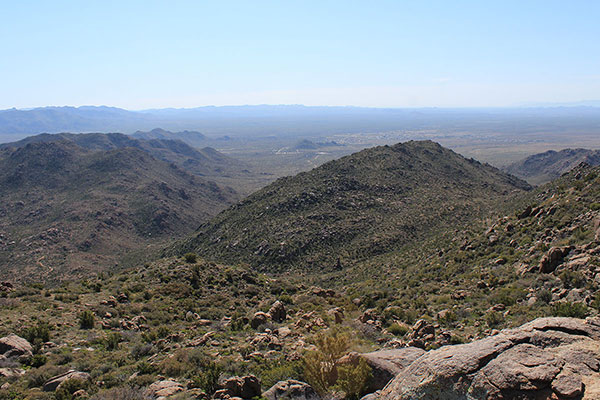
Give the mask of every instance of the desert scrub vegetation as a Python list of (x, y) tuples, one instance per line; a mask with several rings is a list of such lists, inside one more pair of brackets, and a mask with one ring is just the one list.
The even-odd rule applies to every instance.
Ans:
[(370, 368), (362, 358), (356, 363), (342, 363), (340, 359), (350, 351), (351, 343), (348, 335), (335, 328), (317, 335), (314, 339), (316, 350), (307, 352), (304, 357), (304, 376), (309, 384), (322, 395), (337, 390), (343, 390), (349, 398), (358, 399), (365, 390), (371, 373)]

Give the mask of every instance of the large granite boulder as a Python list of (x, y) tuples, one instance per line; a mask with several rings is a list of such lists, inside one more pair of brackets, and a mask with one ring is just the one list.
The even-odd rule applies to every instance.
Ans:
[(268, 400), (320, 400), (321, 398), (311, 386), (306, 383), (295, 380), (288, 380), (284, 381), (280, 381), (262, 394), (262, 397)]
[(21, 337), (14, 334), (10, 334), (10, 335), (0, 338), (0, 352), (5, 358), (20, 357), (31, 357), (33, 349), (30, 343), (25, 339)]
[(418, 400), (541, 399), (600, 399), (600, 319), (540, 318), (515, 329), (505, 330), (496, 335), (467, 344), (443, 347), (426, 353), (400, 372), (380, 393), (373, 397), (380, 400)]
[(90, 374), (73, 370), (69, 370), (69, 371), (60, 375), (54, 377), (49, 380), (43, 384), (43, 391), (55, 391), (65, 382), (72, 379), (76, 379), (86, 381), (92, 380)]
[(151, 397), (151, 398), (166, 397), (172, 396), (185, 390), (183, 386), (179, 382), (172, 380), (162, 380), (152, 383), (146, 390), (144, 395)]

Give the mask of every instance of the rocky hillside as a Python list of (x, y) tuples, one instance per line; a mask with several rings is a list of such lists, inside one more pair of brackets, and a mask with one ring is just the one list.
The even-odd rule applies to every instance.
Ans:
[(542, 153), (531, 155), (523, 160), (510, 165), (505, 168), (507, 172), (526, 180), (532, 184), (538, 184), (545, 183), (557, 178), (582, 163), (585, 163), (594, 166), (600, 165), (600, 150), (576, 149), (565, 149), (557, 152), (552, 150)]
[(150, 131), (137, 131), (131, 135), (138, 139), (152, 140), (156, 139), (163, 140), (180, 140), (185, 142), (193, 146), (199, 146), (202, 142), (206, 140), (206, 136), (200, 132), (187, 130), (178, 132), (173, 132), (163, 129), (159, 128), (155, 128)]
[(19, 148), (31, 143), (63, 141), (71, 142), (82, 148), (94, 151), (105, 151), (129, 147), (139, 149), (158, 159), (174, 164), (192, 174), (204, 177), (224, 185), (233, 186), (241, 188), (240, 192), (247, 192), (247, 182), (262, 181), (260, 174), (251, 172), (251, 168), (245, 163), (221, 153), (210, 147), (206, 147), (199, 149), (193, 147), (181, 140), (163, 138), (159, 136), (146, 139), (137, 138), (119, 133), (91, 133), (83, 134), (61, 133), (59, 134), (42, 134), (25, 138), (19, 141), (0, 145), (0, 148)]
[(246, 262), (256, 268), (273, 271), (288, 270), (293, 267), (316, 271), (340, 269), (352, 263), (396, 250), (450, 227), (461, 225), (482, 215), (513, 195), (530, 189), (526, 183), (487, 165), (463, 157), (432, 142), (426, 141), (371, 148), (323, 165), (311, 171), (277, 181), (230, 208), (199, 228), (191, 239), (169, 250), (167, 254), (182, 254), (188, 251), (194, 251), (207, 257), (226, 262)]
[(155, 159), (146, 152), (129, 147), (106, 151), (89, 151), (70, 141), (29, 143), (19, 148), (5, 148), (0, 151), (0, 263), (4, 277), (19, 271), (18, 278), (39, 277), (66, 279), (114, 266), (128, 253), (187, 234), (201, 223), (238, 199), (232, 190), (223, 188), (212, 182), (189, 174), (174, 165)]

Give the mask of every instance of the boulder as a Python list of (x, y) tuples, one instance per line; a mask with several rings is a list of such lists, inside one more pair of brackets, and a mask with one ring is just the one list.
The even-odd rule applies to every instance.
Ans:
[(284, 306), (282, 302), (278, 301), (276, 301), (272, 306), (269, 311), (268, 313), (271, 318), (274, 322), (281, 322), (285, 321), (286, 317), (286, 311)]
[(295, 380), (288, 380), (284, 381), (280, 381), (262, 394), (262, 397), (268, 400), (292, 399), (297, 400), (320, 400), (321, 398), (311, 386), (306, 383)]
[(72, 379), (87, 380), (91, 380), (91, 376), (87, 373), (73, 370), (69, 370), (69, 371), (60, 375), (54, 377), (49, 380), (43, 384), (43, 391), (55, 391), (62, 383)]
[(558, 265), (562, 262), (564, 258), (570, 251), (572, 247), (553, 247), (541, 258), (539, 266), (539, 271), (543, 273), (550, 273), (554, 271)]
[(376, 398), (381, 400), (434, 399), (560, 399), (569, 398), (600, 399), (600, 343), (600, 318), (586, 320), (556, 317), (537, 319), (518, 328), (503, 331), (496, 335), (467, 344), (443, 347), (426, 353), (400, 372), (381, 392)]
[(10, 335), (0, 338), (0, 352), (5, 358), (20, 357), (28, 357), (32, 356), (32, 351), (33, 349), (30, 343), (25, 339), (14, 334), (10, 334)]
[(252, 399), (253, 397), (257, 397), (261, 395), (261, 386), (258, 378), (252, 375), (241, 377), (233, 377), (226, 380), (222, 385), (222, 389), (216, 392), (214, 396), (215, 399), (225, 399), (229, 397), (238, 397), (244, 399)]
[(344, 314), (342, 309), (338, 307), (336, 307), (327, 311), (327, 313), (333, 320), (336, 324), (339, 324), (343, 322)]
[(348, 363), (357, 364), (359, 358), (363, 358), (371, 368), (372, 377), (369, 381), (368, 392), (373, 392), (384, 388), (386, 384), (405, 368), (409, 366), (414, 361), (425, 353), (425, 350), (415, 347), (403, 347), (405, 348), (390, 349), (361, 354), (353, 352), (343, 357), (340, 361), (341, 364)]
[(258, 328), (260, 325), (265, 324), (268, 320), (269, 316), (267, 313), (261, 312), (256, 312), (252, 318), (250, 322), (251, 327), (254, 329)]
[(375, 322), (378, 318), (377, 309), (373, 308), (365, 310), (358, 319), (358, 320), (363, 323), (367, 323), (370, 321)]
[(168, 397), (185, 390), (183, 386), (179, 382), (172, 380), (163, 380), (152, 383), (146, 390), (145, 395), (152, 398), (164, 397)]

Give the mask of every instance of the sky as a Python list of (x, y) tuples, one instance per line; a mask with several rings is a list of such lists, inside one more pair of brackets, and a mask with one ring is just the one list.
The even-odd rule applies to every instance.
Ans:
[(304, 0), (254, 1), (154, 1), (150, 0), (24, 1), (0, 0), (0, 108), (23, 108), (53, 105), (106, 105), (132, 109), (253, 104), (347, 105), (374, 107), (480, 107), (598, 100), (600, 96), (600, 1), (591, 0), (403, 1)]

